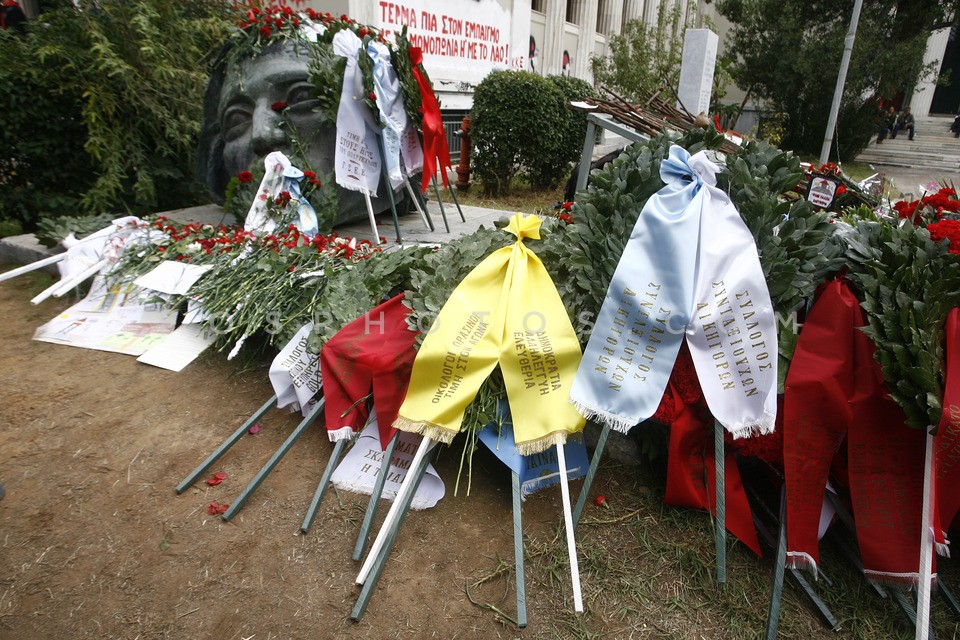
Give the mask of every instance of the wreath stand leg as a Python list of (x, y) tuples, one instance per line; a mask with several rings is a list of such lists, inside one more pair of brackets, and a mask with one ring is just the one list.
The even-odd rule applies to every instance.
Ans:
[(421, 204), (420, 198), (418, 196), (415, 192), (407, 176), (404, 176), (404, 185), (411, 198), (418, 213), (420, 214), (421, 218), (431, 232), (435, 231), (435, 228), (431, 218), (426, 210)]
[(786, 550), (785, 488), (785, 487), (781, 489), (779, 513), (779, 520), (778, 535), (775, 553), (775, 565), (771, 599), (769, 604), (765, 640), (774, 640), (777, 636), (781, 605), (785, 570)]
[(274, 395), (256, 411), (192, 472), (177, 485), (175, 489), (178, 495), (194, 484), (218, 459), (246, 434), (249, 428), (261, 418), (268, 410), (276, 405), (278, 398)]
[(446, 232), (450, 234), (450, 228), (448, 222), (440, 193), (437, 182), (435, 177), (431, 177), (432, 184), (437, 200), (438, 205), (440, 209), (442, 218), (445, 226)]
[[(413, 487), (419, 483), (419, 479), (408, 473), (403, 482), (386, 516), (356, 579), (356, 584), (361, 585), (365, 583), (374, 563), (378, 560), (388, 537), (394, 536), (399, 525), (398, 519), (402, 519), (405, 508), (403, 504), (409, 504), (412, 499)], [(419, 470), (420, 465), (433, 445), (433, 439), (424, 436), (411, 463), (411, 468)]]
[(571, 574), (574, 602), (575, 613), (582, 613), (584, 609), (582, 599), (579, 569), (575, 543), (573, 522), (570, 504), (570, 500), (567, 471), (563, 444), (558, 442), (556, 446), (559, 470), (561, 478), (561, 491), (565, 524), (567, 545)]
[(458, 199), (454, 190), (448, 182), (447, 187), (452, 197), (462, 222), (466, 222), (466, 220), (461, 207), (459, 203)]
[(715, 440), (714, 444), (715, 470), (715, 488), (716, 514), (715, 537), (717, 572), (717, 582), (721, 584), (726, 583), (726, 564), (725, 560), (726, 544), (725, 490), (725, 477), (724, 460), (725, 456), (724, 441), (724, 428), (720, 422), (715, 420)]
[[(779, 542), (774, 540), (773, 536), (756, 512), (752, 513), (753, 521), (760, 537), (774, 553), (781, 553), (785, 566), (786, 541), (785, 514), (775, 515), (764, 499), (757, 494), (749, 485), (744, 486), (754, 499), (750, 504), (760, 508), (771, 522), (776, 523), (778, 529), (782, 527), (783, 540), (782, 545), (782, 552), (777, 551)], [(817, 611), (826, 625), (834, 632), (839, 632), (841, 627), (837, 619), (802, 574), (801, 570), (790, 567), (785, 575), (791, 577)], [(817, 570), (818, 575), (829, 586), (833, 585), (832, 581), (818, 565)], [(785, 501), (785, 486), (781, 493), (781, 499)], [(770, 618), (768, 614), (768, 623), (767, 634), (771, 632), (769, 626)], [(766, 640), (775, 637), (776, 626), (773, 636), (767, 635)]]
[(325, 406), (325, 400), (322, 396), (310, 411), (308, 415), (302, 420), (286, 440), (232, 503), (222, 517), (225, 522), (233, 518), (266, 477), (301, 436), (308, 426), (322, 413)]
[(934, 437), (927, 432), (926, 438), (924, 474), (922, 504), (921, 539), (917, 611), (915, 640), (927, 640), (929, 632), (929, 621), (934, 539), (932, 527), (932, 507), (934, 444)]
[(30, 302), (35, 305), (40, 304), (51, 296), (59, 298), (81, 283), (95, 274), (108, 264), (109, 260), (103, 259), (92, 265), (78, 275), (68, 279), (58, 281), (30, 300)]
[(67, 252), (62, 252), (17, 268), (7, 272), (0, 274), (0, 282), (7, 280), (61, 261), (67, 257)]
[(586, 475), (583, 482), (579, 496), (572, 515), (574, 528), (576, 528), (583, 511), (594, 478), (607, 440), (610, 433), (611, 428), (608, 424), (604, 424), (600, 434)]
[(512, 495), (514, 539), (517, 609), (517, 626), (524, 629), (527, 624), (527, 616), (525, 586), (524, 548), (522, 528), (522, 499), (520, 479), (519, 475), (516, 471), (512, 471)]
[(381, 177), (383, 182), (389, 199), (391, 212), (396, 234), (396, 239), (397, 243), (402, 242), (393, 188), (384, 159), (386, 155), (383, 139), (381, 135), (376, 135), (378, 148), (381, 158), (380, 167), (381, 165)]
[(381, 244), (380, 237), (371, 201), (369, 194), (364, 193), (364, 197), (372, 232), (374, 237), (374, 242), (377, 246)]
[(376, 511), (389, 471), (390, 465), (399, 437), (398, 431), (390, 441), (382, 459), (380, 470), (367, 507), (363, 521), (362, 521), (355, 548), (351, 559), (358, 562), (363, 554)]
[(383, 542), (375, 555), (372, 548), (368, 558), (368, 563), (373, 559), (369, 570), (365, 577), (359, 597), (350, 615), (351, 620), (359, 621), (365, 611), (396, 538), (398, 532), (409, 509), (410, 505), (429, 464), (433, 451), (429, 446), (424, 446), (430, 439), (424, 438), (411, 466), (412, 473), (407, 475), (402, 486), (409, 486), (409, 490), (401, 496), (400, 491), (393, 502), (397, 509), (395, 520), (388, 530), (386, 520), (378, 535), (378, 542), (381, 534), (385, 534)]
[(300, 528), (301, 533), (307, 533), (316, 514), (317, 510), (330, 483), (330, 478), (339, 460), (348, 439), (340, 439), (335, 442), (334, 448), (314, 495), (308, 508)]

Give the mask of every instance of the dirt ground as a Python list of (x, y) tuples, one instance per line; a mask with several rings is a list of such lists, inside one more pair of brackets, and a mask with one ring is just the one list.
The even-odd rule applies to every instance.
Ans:
[[(746, 592), (714, 585), (710, 520), (703, 512), (662, 508), (662, 495), (637, 480), (637, 470), (604, 462), (594, 486), (618, 505), (610, 518), (592, 505), (577, 533), (587, 615), (574, 616), (563, 538), (559, 487), (529, 497), (523, 511), (527, 550), (528, 627), (514, 625), (513, 540), (509, 474), (488, 454), (475, 456), (471, 496), (453, 496), (461, 442), (442, 452), (436, 464), (448, 494), (434, 509), (410, 513), (370, 604), (359, 623), (348, 618), (358, 596), (353, 584), (360, 565), (350, 559), (367, 498), (329, 490), (308, 535), (298, 530), (332, 448), (319, 427), (311, 427), (231, 522), (206, 512), (211, 501), (230, 503), (292, 431), (299, 416), (273, 410), (262, 420), (259, 434), (245, 436), (203, 478), (222, 470), (228, 477), (217, 487), (202, 481), (178, 496), (173, 488), (272, 394), (265, 363), (241, 369), (212, 352), (177, 374), (138, 363), (133, 357), (32, 341), (33, 331), (71, 303), (52, 299), (34, 307), (27, 301), (51, 282), (47, 274), (0, 282), (0, 478), (7, 495), (0, 503), (0, 640), (79, 638), (265, 640), (288, 638), (444, 638), (669, 638), (696, 640), (757, 637), (765, 622), (771, 562), (754, 558), (733, 542), (728, 553), (729, 575), (754, 581)], [(781, 638), (847, 638), (826, 629), (794, 593), (786, 593)], [(835, 600), (831, 604), (850, 627), (858, 617)], [(486, 576), (492, 578), (470, 592), (479, 605), (471, 603), (464, 586)]]
[[(466, 577), (483, 575), (496, 566), (495, 556), (513, 559), (509, 476), (489, 461), (478, 460), (471, 496), (451, 496), (460, 454), (451, 450), (436, 463), (448, 493), (435, 509), (411, 513), (364, 616), (358, 623), (349, 620), (358, 565), (350, 559), (367, 499), (353, 494), (328, 492), (308, 535), (298, 530), (332, 447), (318, 429), (309, 429), (230, 523), (206, 512), (211, 501), (230, 502), (288, 436), (299, 417), (275, 409), (262, 420), (260, 434), (245, 436), (205, 477), (224, 470), (228, 479), (214, 488), (201, 481), (178, 497), (173, 488), (272, 394), (264, 366), (239, 373), (219, 353), (203, 358), (178, 374), (137, 363), (133, 357), (31, 341), (33, 330), (69, 304), (54, 299), (34, 308), (27, 301), (50, 281), (47, 276), (19, 278), (0, 284), (0, 314), (4, 327), (0, 345), (0, 477), (7, 495), (0, 503), (0, 638), (219, 638), (468, 638), (539, 637), (549, 617), (531, 589), (530, 624), (523, 633), (470, 603), (463, 590)], [(560, 517), (559, 491), (547, 491), (524, 507), (526, 532), (553, 530)]]

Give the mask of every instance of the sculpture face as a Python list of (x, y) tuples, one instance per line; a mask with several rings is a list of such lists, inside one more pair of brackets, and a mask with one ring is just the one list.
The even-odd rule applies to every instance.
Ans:
[[(323, 124), (323, 117), (314, 111), (318, 102), (310, 96), (312, 87), (309, 76), (310, 53), (296, 49), (292, 41), (266, 46), (257, 56), (232, 62), (216, 71), (208, 84), (204, 105), (204, 118), (197, 157), (196, 173), (216, 202), (222, 204), (228, 180), (274, 151), (304, 157), (312, 170), (330, 175), (334, 173), (336, 131), (333, 125)], [(339, 207), (335, 224), (367, 218), (366, 202), (360, 193), (337, 187)], [(375, 214), (390, 208), (381, 182), (379, 197), (371, 198), (371, 205)], [(281, 111), (272, 109), (276, 102), (285, 102), (288, 106)], [(396, 194), (398, 203), (404, 199), (403, 192)]]
[[(224, 169), (228, 175), (235, 175), (272, 151), (280, 151), (289, 156), (293, 153), (289, 128), (301, 146), (311, 167), (323, 171), (330, 171), (332, 167), (332, 146), (323, 143), (325, 138), (332, 140), (332, 129), (325, 137), (318, 114), (313, 112), (317, 102), (309, 96), (312, 86), (309, 80), (307, 54), (295, 52), (292, 45), (272, 47), (259, 56), (241, 61), (237, 67), (228, 66), (220, 93), (218, 119), (223, 142), (223, 157)], [(289, 106), (281, 111), (272, 109), (277, 102), (284, 102)]]

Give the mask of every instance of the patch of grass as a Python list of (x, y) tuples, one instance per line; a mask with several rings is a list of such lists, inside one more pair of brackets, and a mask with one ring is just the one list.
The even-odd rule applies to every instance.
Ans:
[[(482, 186), (474, 180), (467, 191), (456, 190), (456, 196), (461, 205), (471, 206), (515, 212), (532, 213), (545, 212), (563, 202), (563, 184), (552, 190), (536, 190), (516, 177), (512, 182), (509, 194), (492, 197), (484, 196)], [(441, 191), (444, 204), (453, 203), (449, 192)], [(427, 193), (431, 198), (435, 198), (435, 194), (431, 188)]]
[[(523, 637), (587, 640), (594, 638), (650, 638), (682, 640), (762, 639), (765, 634), (773, 571), (773, 553), (765, 550), (765, 557), (759, 559), (728, 535), (727, 582), (723, 586), (715, 582), (714, 521), (705, 511), (664, 506), (661, 478), (652, 477), (648, 469), (624, 467), (611, 460), (603, 460), (592, 492), (610, 496), (611, 509), (598, 509), (589, 504), (576, 532), (585, 614), (573, 614), (569, 567), (562, 523), (541, 534), (524, 536), (528, 611), (531, 624)], [(797, 586), (786, 576), (777, 639), (908, 640), (914, 632), (890, 597), (882, 600), (830, 542), (821, 544), (823, 568), (831, 582), (808, 580), (841, 624), (838, 633), (829, 629)], [(931, 613), (938, 638), (960, 638), (956, 619), (936, 595)], [(512, 583), (512, 562), (499, 561), (483, 581), (501, 577)], [(515, 604), (500, 591), (498, 606), (513, 614)], [(941, 576), (951, 571), (940, 561)]]

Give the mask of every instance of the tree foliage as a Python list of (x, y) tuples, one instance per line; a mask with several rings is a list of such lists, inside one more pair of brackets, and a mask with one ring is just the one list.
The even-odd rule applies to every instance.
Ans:
[[(733, 23), (728, 39), (728, 51), (738, 59), (731, 72), (740, 87), (765, 101), (771, 110), (785, 115), (785, 130), (781, 146), (798, 152), (819, 153), (823, 140), (854, 0), (719, 0), (718, 11)], [(942, 25), (955, 1), (917, 2), (913, 0), (864, 0), (839, 112), (834, 154), (842, 160), (854, 158), (866, 145), (875, 132), (876, 100), (890, 100), (900, 92), (909, 90), (925, 72), (923, 56), (931, 27)]]
[(0, 133), (0, 162), (15, 169), (16, 190), (2, 189), (0, 197), (0, 216), (15, 217), (32, 225), (41, 214), (54, 215), (127, 210), (140, 213), (196, 204), (201, 195), (192, 179), (192, 161), (200, 125), (203, 90), (208, 76), (206, 63), (233, 24), (227, 0), (107, 0), (72, 2), (60, 0), (21, 36), (4, 35), (0, 41), (0, 104), (9, 121)]
[(678, 3), (668, 11), (665, 3), (661, 3), (657, 23), (651, 26), (638, 19), (626, 21), (622, 33), (611, 36), (608, 56), (591, 58), (591, 68), (597, 85), (608, 87), (633, 103), (641, 103), (657, 91), (667, 86), (677, 87), (682, 57), (683, 32), (687, 25), (682, 22)]

